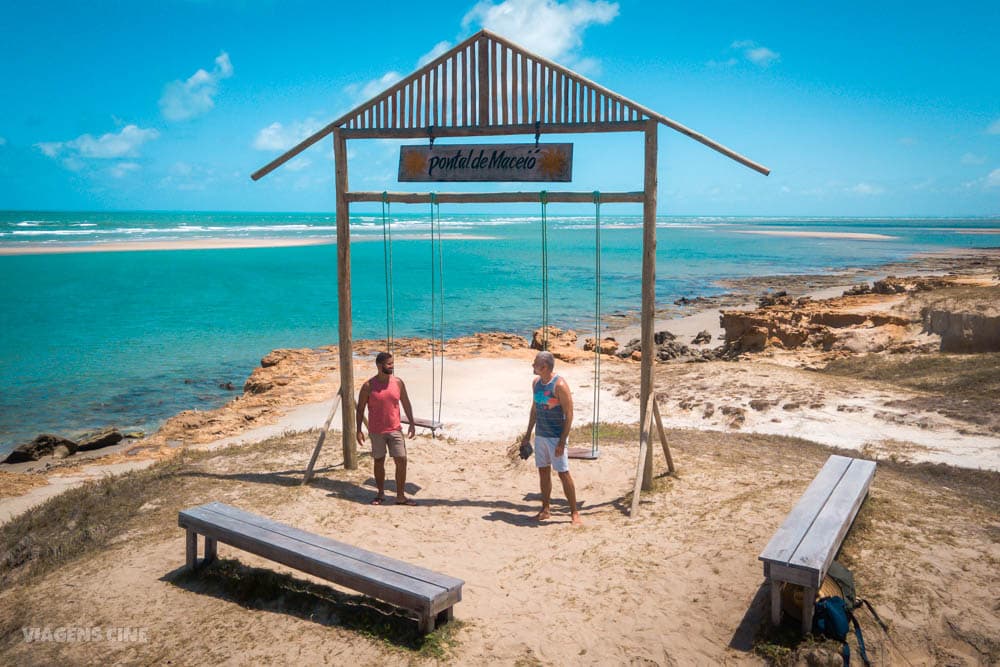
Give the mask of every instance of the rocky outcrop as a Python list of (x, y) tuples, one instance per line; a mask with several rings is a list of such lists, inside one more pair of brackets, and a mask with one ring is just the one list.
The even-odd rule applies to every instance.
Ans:
[(48, 434), (40, 434), (30, 442), (19, 445), (5, 458), (4, 463), (19, 463), (39, 460), (44, 457), (59, 454), (63, 457), (75, 453), (79, 447), (76, 442), (56, 435)]
[(759, 352), (771, 347), (781, 349), (794, 349), (806, 346), (826, 350), (833, 349), (846, 340), (858, 341), (855, 331), (886, 327), (904, 329), (914, 323), (910, 319), (893, 313), (858, 311), (850, 308), (850, 304), (840, 305), (813, 301), (806, 297), (795, 299), (780, 293), (763, 297), (758, 302), (764, 305), (753, 311), (721, 311), (720, 323), (725, 331), (723, 355), (728, 357), (745, 352)]
[(78, 451), (90, 451), (118, 444), (126, 436), (116, 429), (107, 429), (100, 432), (86, 435), (78, 441)]
[(547, 347), (543, 338), (543, 330), (540, 328), (534, 331), (530, 345), (531, 349), (540, 350), (546, 349), (558, 359), (565, 361), (574, 361), (583, 357), (585, 353), (577, 345), (578, 334), (571, 330), (563, 330), (550, 325), (546, 327), (547, 335)]
[(924, 330), (941, 336), (940, 348), (942, 352), (967, 353), (1000, 351), (1000, 316), (991, 316), (983, 312), (956, 311), (940, 308), (926, 308), (923, 314)]

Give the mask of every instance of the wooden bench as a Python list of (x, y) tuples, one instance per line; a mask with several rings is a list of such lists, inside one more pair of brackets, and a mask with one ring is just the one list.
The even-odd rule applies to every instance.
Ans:
[(827, 572), (866, 496), (875, 472), (876, 463), (832, 454), (759, 556), (763, 563), (764, 575), (770, 585), (772, 623), (777, 627), (781, 618), (781, 581), (804, 587), (802, 623), (803, 635), (812, 630), (813, 600)]
[(186, 550), (187, 567), (194, 569), (199, 565), (197, 557), (197, 535), (205, 536), (205, 556), (201, 564), (209, 563), (217, 557), (217, 542), (221, 542), (330, 581), (413, 612), (417, 615), (420, 631), (425, 633), (453, 618), (453, 606), (461, 600), (462, 580), (437, 573), (258, 516), (218, 502), (214, 502), (180, 511), (178, 524), (187, 531)]

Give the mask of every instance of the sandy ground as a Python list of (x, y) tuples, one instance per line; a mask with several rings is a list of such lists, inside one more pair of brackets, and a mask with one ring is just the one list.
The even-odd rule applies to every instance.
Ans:
[[(538, 507), (537, 475), (531, 464), (509, 456), (505, 445), (418, 437), (411, 445), (408, 493), (420, 503), (417, 507), (372, 506), (371, 458), (363, 452), (358, 470), (343, 471), (337, 451), (324, 453), (313, 485), (300, 486), (300, 474), (316, 435), (288, 436), (271, 446), (222, 451), (179, 479), (172, 495), (144, 503), (130, 529), (107, 548), (23, 588), (0, 593), (0, 626), (14, 629), (0, 639), (0, 659), (8, 664), (331, 664), (401, 664), (594, 665), (621, 664), (677, 665), (760, 664), (750, 645), (767, 615), (765, 586), (757, 556), (830, 451), (802, 440), (773, 440), (740, 434), (669, 432), (678, 474), (666, 478), (663, 459), (657, 451), (655, 492), (644, 495), (637, 519), (626, 516), (636, 463), (635, 443), (609, 438), (598, 460), (572, 463), (585, 526), (573, 528), (557, 487), (553, 519), (540, 525), (531, 518)], [(948, 478), (920, 478), (919, 471), (884, 463), (841, 556), (853, 567), (862, 591), (891, 625), (888, 637), (863, 613), (861, 620), (875, 665), (980, 665), (999, 655), (995, 568), (1000, 560), (996, 504)], [(185, 543), (175, 521), (178, 508), (218, 500), (355, 545), (458, 577), (466, 581), (444, 654), (432, 659), (342, 626), (333, 612), (318, 597), (305, 612), (280, 598), (241, 603), (203, 579), (180, 579)], [(65, 642), (25, 642), (22, 627), (138, 628), (133, 639), (102, 638)], [(287, 572), (301, 582), (317, 580), (222, 544), (219, 557), (267, 572)]]

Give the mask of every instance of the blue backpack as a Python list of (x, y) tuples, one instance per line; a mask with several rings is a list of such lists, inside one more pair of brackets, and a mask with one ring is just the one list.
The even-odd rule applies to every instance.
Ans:
[(870, 667), (861, 630), (853, 610), (865, 604), (881, 627), (887, 632), (887, 628), (869, 602), (855, 597), (856, 593), (853, 574), (839, 563), (834, 561), (828, 571), (828, 575), (835, 580), (841, 589), (843, 596), (824, 597), (817, 600), (814, 607), (813, 624), (813, 635), (830, 638), (843, 644), (842, 653), (845, 667), (850, 665), (850, 649), (846, 639), (852, 622), (857, 640), (861, 659), (866, 667)]

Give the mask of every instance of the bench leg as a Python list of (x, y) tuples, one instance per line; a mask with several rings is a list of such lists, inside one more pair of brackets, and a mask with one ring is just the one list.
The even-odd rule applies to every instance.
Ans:
[(419, 630), (420, 634), (428, 634), (435, 629), (435, 615), (429, 613), (425, 614), (422, 614), (418, 622)]
[(772, 626), (776, 627), (780, 625), (781, 615), (781, 582), (773, 578), (768, 581), (770, 581), (771, 619)]
[(207, 565), (217, 559), (217, 540), (206, 536), (205, 541), (205, 555), (203, 564)]
[(435, 621), (437, 627), (438, 627), (451, 621), (454, 617), (453, 607), (450, 607), (444, 610), (443, 610), (437, 614)]
[(817, 590), (816, 588), (805, 587), (803, 594), (802, 633), (804, 635), (811, 633), (813, 619), (814, 607)]
[(194, 569), (197, 564), (197, 533), (189, 528), (186, 533), (186, 564), (189, 569)]

